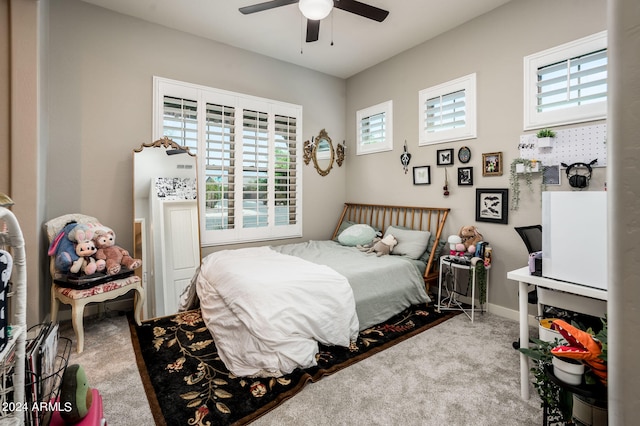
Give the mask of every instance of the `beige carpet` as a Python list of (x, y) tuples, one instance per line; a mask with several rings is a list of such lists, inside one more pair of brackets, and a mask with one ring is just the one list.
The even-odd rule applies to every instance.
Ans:
[[(410, 339), (307, 387), (300, 393), (253, 423), (257, 425), (493, 425), (501, 424), (542, 425), (540, 402), (531, 386), (532, 397), (530, 401), (520, 400), (519, 357), (511, 345), (518, 336), (518, 323), (490, 314), (483, 314), (472, 325), (465, 315), (460, 315)], [(154, 425), (136, 365), (126, 316), (85, 320), (85, 352), (79, 356), (72, 351), (70, 362), (84, 366), (92, 386), (103, 394), (105, 416), (110, 426)], [(63, 324), (62, 334), (68, 337), (74, 336), (69, 324)]]

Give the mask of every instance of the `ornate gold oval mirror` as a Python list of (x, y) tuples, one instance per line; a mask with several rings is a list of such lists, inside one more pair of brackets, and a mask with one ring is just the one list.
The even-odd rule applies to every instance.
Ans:
[(139, 269), (147, 294), (144, 311), (145, 318), (169, 315), (177, 312), (182, 292), (189, 282), (201, 260), (199, 230), (199, 220), (197, 194), (197, 165), (196, 156), (184, 147), (166, 137), (151, 143), (142, 145), (133, 152), (134, 180), (133, 184), (134, 204), (134, 252), (138, 258), (143, 259), (143, 266)]
[(319, 134), (313, 141), (311, 156), (315, 167), (318, 173), (322, 176), (328, 175), (333, 165), (334, 159), (334, 150), (331, 138), (328, 135), (324, 129), (322, 129)]

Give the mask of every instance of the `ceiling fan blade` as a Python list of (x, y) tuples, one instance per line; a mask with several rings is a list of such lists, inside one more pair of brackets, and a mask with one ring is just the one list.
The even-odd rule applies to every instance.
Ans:
[(366, 4), (360, 2), (355, 0), (334, 0), (334, 7), (349, 12), (353, 13), (360, 16), (380, 22), (385, 20), (389, 13), (388, 11)]
[(273, 0), (271, 1), (267, 1), (262, 3), (251, 5), (239, 8), (239, 11), (243, 14), (250, 14), (267, 10), (296, 3), (300, 0)]
[(314, 42), (318, 40), (319, 36), (320, 20), (307, 20), (306, 42)]

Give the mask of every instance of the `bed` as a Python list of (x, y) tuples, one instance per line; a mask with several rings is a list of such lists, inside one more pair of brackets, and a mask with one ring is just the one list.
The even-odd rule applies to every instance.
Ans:
[[(197, 295), (203, 318), (215, 341), (220, 357), (231, 372), (238, 376), (279, 376), (299, 367), (306, 368), (314, 365), (319, 342), (328, 345), (347, 346), (356, 339), (359, 331), (382, 322), (413, 304), (430, 302), (425, 285), (437, 275), (436, 269), (438, 254), (443, 244), (441, 236), (449, 208), (436, 208), (346, 203), (330, 240), (217, 251), (205, 257), (192, 282), (191, 292)], [(372, 240), (376, 233), (380, 236), (392, 233), (399, 242), (390, 256), (378, 256), (360, 251), (359, 244)]]

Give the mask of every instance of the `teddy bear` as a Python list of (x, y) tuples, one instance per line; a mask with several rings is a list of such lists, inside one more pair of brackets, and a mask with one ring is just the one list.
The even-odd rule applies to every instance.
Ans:
[(462, 241), (467, 253), (474, 254), (476, 250), (476, 246), (479, 242), (483, 241), (483, 237), (475, 226), (467, 225), (462, 226), (458, 234)]
[(389, 234), (382, 238), (377, 237), (369, 244), (364, 246), (360, 245), (357, 246), (358, 249), (368, 254), (371, 253), (375, 253), (378, 257), (383, 255), (387, 255), (391, 253), (393, 249), (398, 243), (397, 239), (393, 235)]
[(132, 258), (127, 250), (115, 244), (115, 232), (108, 228), (96, 230), (93, 240), (97, 248), (96, 259), (106, 261), (106, 273), (109, 275), (114, 275), (120, 272), (122, 266), (128, 269), (133, 270), (141, 266), (141, 260)]

